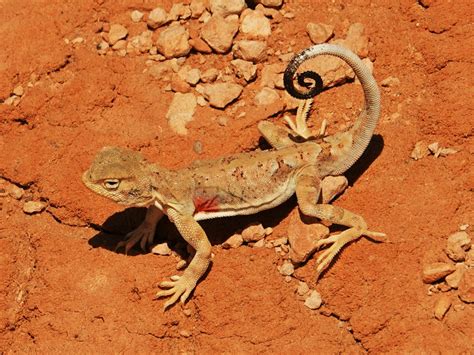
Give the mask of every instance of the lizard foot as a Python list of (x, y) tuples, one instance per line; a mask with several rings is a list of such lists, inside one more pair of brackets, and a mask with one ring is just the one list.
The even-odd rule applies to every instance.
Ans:
[(333, 244), (329, 248), (324, 251), (317, 259), (316, 277), (316, 281), (318, 280), (320, 275), (329, 265), (333, 259), (345, 245), (352, 241), (359, 239), (361, 236), (365, 236), (375, 241), (382, 242), (386, 241), (386, 234), (378, 232), (374, 232), (354, 227), (342, 232), (338, 234), (319, 240), (317, 244), (318, 247), (329, 244)]
[(190, 278), (185, 275), (181, 276), (174, 275), (171, 278), (172, 281), (164, 281), (159, 284), (159, 288), (165, 288), (166, 290), (159, 291), (156, 295), (156, 298), (171, 296), (171, 297), (164, 305), (163, 310), (165, 310), (170, 306), (174, 304), (179, 298), (182, 304), (185, 302), (195, 287), (197, 283)]
[(142, 250), (146, 252), (146, 247), (152, 243), (154, 238), (156, 226), (157, 225), (144, 222), (139, 225), (136, 229), (126, 234), (126, 239), (118, 243), (115, 249), (115, 251), (123, 247), (125, 248), (125, 254), (127, 254), (132, 247), (139, 242)]

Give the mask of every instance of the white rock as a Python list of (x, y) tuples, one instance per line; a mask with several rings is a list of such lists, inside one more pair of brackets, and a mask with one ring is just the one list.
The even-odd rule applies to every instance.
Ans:
[(466, 255), (466, 251), (469, 250), (471, 244), (471, 240), (467, 232), (463, 231), (458, 232), (454, 233), (449, 236), (447, 242), (446, 253), (449, 258), (454, 261), (461, 261), (465, 260)]
[(267, 44), (265, 41), (251, 40), (239, 40), (241, 41), (236, 41), (232, 49), (235, 57), (238, 58), (256, 63), (263, 61), (266, 57), (267, 53), (266, 54)]
[(221, 108), (225, 108), (229, 104), (238, 98), (242, 92), (243, 88), (241, 85), (234, 83), (216, 83), (212, 84), (206, 84), (204, 87), (203, 95), (208, 101), (212, 107)]
[(127, 28), (120, 24), (111, 24), (108, 36), (108, 40), (110, 45), (113, 45), (118, 41), (124, 38), (128, 35), (128, 31)]
[(217, 78), (219, 74), (219, 71), (215, 68), (210, 68), (201, 74), (201, 80), (203, 83), (207, 83), (214, 82)]
[(154, 9), (149, 13), (147, 21), (147, 25), (153, 29), (155, 29), (169, 22), (168, 18), (168, 14), (163, 8), (159, 7), (158, 7)]
[(131, 15), (131, 20), (135, 23), (137, 23), (141, 21), (144, 15), (141, 11), (137, 10), (133, 10), (135, 11), (132, 11), (130, 17)]
[(294, 266), (293, 264), (289, 262), (285, 262), (279, 267), (279, 271), (282, 275), (287, 276), (291, 276), (294, 272)]
[(253, 81), (251, 80), (255, 79), (257, 70), (257, 66), (252, 63), (253, 62), (243, 60), (241, 59), (236, 59), (231, 61), (231, 65), (234, 67), (234, 71), (237, 77), (242, 78), (248, 82)]
[(457, 265), (456, 263), (456, 270), (445, 278), (446, 283), (452, 288), (453, 288), (457, 289), (459, 286), (462, 280), (464, 274), (466, 270), (466, 266), (462, 263), (458, 263)]
[(246, 10), (242, 16), (243, 18), (240, 27), (240, 31), (244, 34), (251, 38), (258, 37), (263, 37), (265, 38), (271, 35), (271, 28), (270, 19), (266, 18), (264, 14), (258, 11)]
[(315, 310), (321, 307), (322, 303), (321, 295), (315, 290), (312, 290), (309, 294), (304, 303), (305, 306), (312, 310)]
[(254, 100), (255, 104), (258, 106), (270, 105), (276, 102), (280, 99), (280, 97), (277, 91), (273, 89), (266, 87), (262, 89), (255, 95)]
[(451, 297), (448, 295), (444, 294), (443, 293), (437, 301), (434, 308), (434, 314), (436, 319), (441, 320), (447, 312), (449, 309), (452, 303)]
[(186, 135), (187, 131), (186, 124), (193, 120), (193, 115), (194, 115), (197, 103), (195, 95), (192, 93), (187, 93), (183, 94), (179, 93), (175, 93), (173, 99), (166, 115), (170, 128), (176, 133), (180, 135)]
[(397, 77), (389, 76), (381, 81), (380, 84), (381, 86), (386, 87), (393, 87), (398, 86), (400, 85), (400, 81)]
[(23, 96), (24, 92), (24, 89), (22, 85), (19, 85), (14, 88), (12, 93), (17, 96)]
[(210, 0), (209, 3), (211, 13), (219, 15), (223, 17), (226, 17), (233, 14), (240, 14), (246, 7), (245, 0)]
[(238, 31), (239, 24), (237, 16), (230, 16), (225, 19), (219, 15), (213, 15), (209, 21), (203, 26), (201, 33), (201, 37), (212, 49), (218, 53), (224, 53), (228, 52), (232, 45), (233, 39)]
[(255, 242), (260, 240), (264, 238), (265, 236), (265, 230), (261, 224), (257, 224), (259, 225), (251, 225), (244, 229), (241, 234), (244, 241), (247, 242)]
[(256, 248), (263, 248), (265, 245), (265, 240), (263, 239), (261, 239), (259, 240), (253, 244), (253, 247)]
[(302, 281), (299, 281), (297, 291), (296, 289), (296, 293), (300, 296), (302, 296), (308, 293), (310, 289), (309, 290), (309, 286), (304, 282)]
[(153, 46), (153, 42), (152, 38), (153, 32), (148, 30), (141, 33), (141, 34), (130, 38), (127, 44), (127, 53), (134, 53), (138, 54), (148, 52)]
[(334, 34), (334, 26), (326, 24), (320, 23), (315, 23), (309, 22), (306, 27), (306, 30), (311, 40), (314, 44), (318, 44), (327, 42)]
[(430, 154), (430, 152), (428, 148), (428, 143), (425, 141), (417, 141), (414, 148), (410, 154), (410, 157), (415, 160), (419, 160), (426, 157)]
[(47, 206), (47, 204), (45, 202), (41, 201), (27, 201), (29, 202), (25, 202), (23, 206), (23, 212), (27, 214), (33, 214), (42, 212)]
[(174, 23), (163, 31), (160, 34), (156, 43), (156, 46), (159, 52), (167, 58), (172, 58), (179, 57), (187, 55), (190, 51), (191, 47), (188, 41), (189, 39), (189, 34), (186, 28), (182, 26), (177, 23)]
[(151, 250), (152, 253), (155, 254), (164, 256), (171, 255), (171, 250), (166, 242), (165, 243), (161, 243), (154, 246)]
[(223, 248), (225, 249), (236, 248), (240, 247), (243, 243), (243, 240), (242, 235), (238, 234), (234, 234), (225, 241), (222, 245)]

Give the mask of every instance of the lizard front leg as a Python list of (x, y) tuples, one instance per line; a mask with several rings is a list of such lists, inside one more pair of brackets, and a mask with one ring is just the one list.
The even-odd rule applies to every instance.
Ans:
[(115, 250), (117, 251), (120, 247), (125, 247), (125, 254), (128, 254), (129, 250), (137, 243), (140, 241), (140, 245), (143, 251), (147, 246), (153, 243), (156, 227), (157, 224), (163, 216), (165, 214), (163, 212), (153, 205), (148, 207), (144, 221), (135, 229), (126, 235), (126, 239), (118, 243)]
[(203, 229), (191, 215), (183, 214), (176, 210), (169, 208), (166, 213), (170, 219), (175, 225), (182, 236), (196, 251), (194, 257), (182, 276), (173, 276), (171, 281), (164, 281), (159, 284), (160, 288), (168, 288), (165, 290), (160, 291), (156, 294), (156, 298), (168, 296), (172, 296), (164, 305), (164, 309), (175, 303), (179, 298), (183, 304), (195, 287), (198, 281), (203, 275), (209, 267), (211, 254), (211, 245)]
[(316, 167), (311, 166), (306, 168), (298, 175), (296, 183), (296, 192), (298, 204), (301, 212), (305, 215), (329, 221), (333, 223), (349, 227), (350, 228), (340, 233), (318, 241), (317, 246), (320, 247), (327, 244), (333, 244), (317, 258), (316, 280), (322, 272), (327, 268), (333, 259), (344, 246), (350, 242), (358, 239), (362, 236), (366, 236), (372, 239), (380, 242), (385, 241), (386, 234), (368, 230), (365, 220), (360, 216), (340, 207), (327, 204), (319, 204), (317, 203), (321, 189)]

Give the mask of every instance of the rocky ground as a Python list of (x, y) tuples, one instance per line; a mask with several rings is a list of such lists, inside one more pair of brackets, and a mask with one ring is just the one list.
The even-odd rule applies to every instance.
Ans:
[[(423, 352), (468, 353), (474, 349), (474, 279), (472, 234), (474, 200), (472, 78), (473, 18), (470, 1), (392, 1), (247, 1), (127, 1), (87, 0), (79, 2), (17, 0), (0, 3), (0, 235), (0, 352), (280, 352), (305, 353)], [(316, 284), (314, 240), (338, 229), (301, 222), (294, 199), (264, 214), (202, 223), (213, 244), (214, 263), (185, 306), (178, 305), (163, 313), (161, 300), (153, 300), (157, 283), (185, 266), (190, 252), (168, 220), (161, 221), (152, 252), (134, 250), (127, 255), (115, 251), (116, 244), (145, 216), (141, 208), (124, 209), (84, 188), (79, 178), (98, 150), (105, 145), (125, 146), (142, 152), (147, 158), (169, 168), (185, 166), (195, 160), (265, 148), (256, 127), (262, 119), (284, 124), (284, 116), (293, 117), (298, 103), (284, 92), (281, 74), (292, 55), (314, 43), (338, 43), (354, 50), (373, 72), (382, 89), (382, 116), (366, 155), (346, 174), (348, 179), (331, 181), (334, 192), (344, 191), (333, 203), (363, 215), (372, 230), (386, 232), (390, 241), (382, 244), (363, 239), (348, 245)], [(348, 68), (331, 57), (311, 61), (306, 68), (320, 72), (328, 89), (316, 98), (309, 118), (316, 132), (325, 118), (330, 133), (347, 128), (362, 108), (361, 88)]]

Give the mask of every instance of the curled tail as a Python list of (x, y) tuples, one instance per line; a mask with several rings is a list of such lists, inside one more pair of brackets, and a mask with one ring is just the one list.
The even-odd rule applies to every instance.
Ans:
[(293, 79), (300, 65), (305, 61), (311, 58), (321, 55), (330, 55), (340, 58), (350, 66), (361, 83), (364, 94), (365, 102), (364, 109), (359, 116), (350, 130), (353, 135), (352, 146), (349, 152), (335, 162), (330, 168), (329, 173), (333, 175), (342, 174), (354, 164), (361, 156), (369, 143), (374, 131), (380, 115), (380, 93), (376, 82), (369, 70), (359, 57), (350, 50), (338, 45), (330, 44), (320, 44), (308, 48), (293, 57), (284, 73), (284, 85), (289, 94), (299, 99), (307, 99), (313, 97), (321, 91), (321, 81), (316, 79), (317, 74), (313, 72), (305, 72), (299, 75), (298, 81), (301, 85), (306, 86), (305, 78), (311, 78), (319, 83), (306, 92), (301, 92), (296, 89), (294, 85)]

